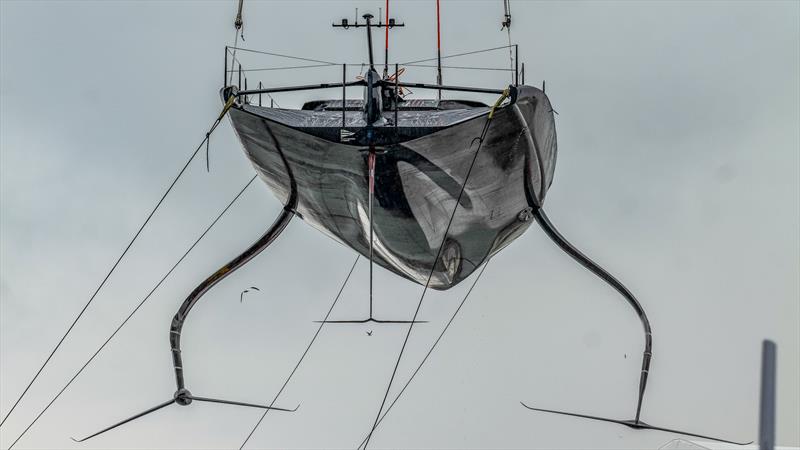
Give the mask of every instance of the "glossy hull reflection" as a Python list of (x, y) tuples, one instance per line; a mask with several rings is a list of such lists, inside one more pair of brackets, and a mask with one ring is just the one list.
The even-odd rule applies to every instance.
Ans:
[[(423, 285), (434, 267), (430, 287), (447, 290), (469, 276), (482, 262), (521, 235), (532, 222), (531, 205), (541, 206), (552, 179), (556, 156), (556, 143), (552, 109), (546, 95), (536, 88), (521, 86), (515, 103), (499, 108), (492, 119), (438, 261), (434, 261), (474, 154), (489, 112), (488, 107), (467, 107), (441, 111), (399, 111), (397, 128), (392, 124), (394, 111), (383, 112), (388, 124), (373, 128), (377, 151), (373, 217), (375, 262), (388, 270)], [(297, 212), (304, 221), (365, 256), (369, 256), (369, 213), (368, 147), (362, 144), (367, 130), (359, 111), (331, 111), (287, 110), (240, 105), (230, 111), (231, 120), (248, 156), (261, 177), (281, 202), (286, 201), (291, 183), (296, 183), (298, 197)]]

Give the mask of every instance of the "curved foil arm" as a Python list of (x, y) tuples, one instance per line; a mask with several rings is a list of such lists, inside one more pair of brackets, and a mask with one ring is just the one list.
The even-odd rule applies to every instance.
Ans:
[(231, 273), (244, 265), (256, 256), (273, 242), (286, 227), (295, 214), (298, 201), (296, 183), (290, 166), (273, 134), (269, 132), (270, 136), (273, 140), (283, 163), (290, 182), (290, 192), (285, 205), (279, 216), (267, 231), (253, 244), (241, 254), (223, 266), (194, 289), (181, 306), (172, 321), (169, 336), (178, 393), (185, 390), (185, 386), (180, 344), (181, 332), (187, 316), (193, 307), (206, 292)]
[(732, 441), (670, 428), (660, 427), (648, 424), (640, 420), (642, 405), (648, 377), (652, 353), (652, 339), (650, 323), (641, 305), (632, 293), (618, 280), (574, 247), (557, 231), (541, 208), (532, 207), (532, 213), (547, 235), (564, 251), (586, 268), (617, 290), (635, 310), (644, 328), (645, 341), (635, 417), (631, 420), (620, 420), (563, 411), (531, 407), (523, 403), (523, 407), (536, 411), (563, 415), (624, 425), (634, 429), (644, 429), (674, 433), (692, 437), (739, 445), (746, 445), (750, 443)]
[(285, 228), (294, 215), (293, 209), (286, 205), (280, 215), (264, 235), (241, 254), (223, 266), (199, 285), (185, 300), (173, 318), (170, 329), (170, 342), (176, 379), (177, 390), (185, 389), (180, 343), (181, 331), (187, 316), (193, 307), (201, 298), (207, 292), (215, 285), (231, 273), (245, 264), (257, 255), (273, 242)]
[(648, 376), (652, 353), (652, 332), (650, 323), (644, 310), (634, 295), (617, 279), (582, 253), (571, 244), (559, 233), (541, 208), (533, 207), (532, 213), (546, 234), (566, 253), (586, 268), (611, 286), (620, 293), (636, 312), (644, 328), (645, 340), (636, 411), (633, 423), (636, 424), (640, 423), (640, 414)]

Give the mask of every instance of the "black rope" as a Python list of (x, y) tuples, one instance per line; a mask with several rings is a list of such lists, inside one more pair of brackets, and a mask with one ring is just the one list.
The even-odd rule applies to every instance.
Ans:
[(285, 58), (310, 62), (320, 63), (330, 65), (339, 65), (333, 62), (299, 57), (281, 54), (268, 52), (242, 48), (235, 46), (234, 47), (228, 47), (234, 51), (239, 50), (244, 52), (248, 52), (260, 54)]
[[(278, 399), (296, 372), (320, 333), (323, 327), (328, 320), (344, 289), (349, 280), (360, 257), (358, 254), (349, 272), (328, 311), (308, 345), (293, 369), (278, 392), (273, 399), (269, 406), (272, 407)], [(267, 408), (263, 413), (242, 444), (240, 445), (239, 450), (242, 450), (266, 416), (269, 411)]]
[(191, 155), (137, 231), (89, 299), (80, 311), (36, 373), (0, 423), (1, 427), (24, 397), (72, 330), (115, 270), (145, 227), (149, 222), (188, 167), (211, 134), (220, 122), (219, 117), (212, 126), (205, 138)]
[(95, 358), (128, 322), (152, 295), (204, 237), (241, 196), (257, 177), (253, 176), (248, 182), (214, 220), (186, 251), (172, 267), (129, 314), (124, 320), (116, 329), (94, 353), (65, 385), (50, 401), (36, 417), (10, 445), (9, 450), (17, 443), (63, 393), (77, 378)]
[(428, 278), (410, 324), (394, 368), (388, 385), (380, 407), (371, 430), (368, 435), (364, 444), (365, 450), (376, 428), (387, 399), (401, 360), (420, 310), (438, 260), (447, 238), (448, 234), (462, 197), (486, 135), (493, 116), (494, 108), (488, 116), (480, 137), (474, 140), (478, 140), (478, 145), (462, 185), (454, 208), (445, 230), (443, 238), (433, 262)]
[[(441, 59), (445, 59), (475, 54), (492, 51), (508, 48), (511, 46), (507, 45), (493, 48), (485, 49), (474, 51), (457, 54), (442, 56)], [(399, 64), (401, 65), (406, 65), (424, 62), (436, 61), (440, 58), (431, 58), (427, 59), (412, 61)]]
[[(468, 291), (435, 341), (432, 345), (427, 353), (405, 384), (401, 390), (383, 413), (377, 423), (378, 424), (382, 423), (383, 420), (404, 393), (410, 384), (419, 372), (430, 356), (459, 313), (462, 308), (483, 274), (490, 260), (487, 260), (476, 277)], [(367, 437), (365, 437), (357, 448), (361, 448), (367, 442)]]

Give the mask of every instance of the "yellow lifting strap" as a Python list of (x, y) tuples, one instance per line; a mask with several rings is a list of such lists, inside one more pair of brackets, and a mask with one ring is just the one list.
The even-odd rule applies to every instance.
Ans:
[(495, 111), (505, 99), (509, 97), (510, 93), (510, 92), (509, 88), (506, 88), (498, 99), (492, 107), (488, 116), (489, 119), (492, 119)]
[(217, 120), (217, 121), (221, 121), (225, 115), (233, 105), (237, 97), (235, 95), (231, 95), (230, 97), (225, 104)]

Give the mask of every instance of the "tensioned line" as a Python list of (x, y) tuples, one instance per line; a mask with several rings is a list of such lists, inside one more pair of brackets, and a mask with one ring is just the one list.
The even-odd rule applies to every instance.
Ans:
[(172, 267), (129, 314), (106, 340), (82, 366), (65, 385), (50, 401), (35, 418), (12, 443), (9, 450), (26, 434), (41, 417), (97, 356), (136, 313), (186, 257), (241, 196), (257, 177), (254, 174), (247, 183), (194, 242), (184, 253)]
[(83, 307), (40, 367), (0, 423), (1, 427), (10, 416), (53, 357), (72, 330), (101, 290), (127, 253), (166, 198), (208, 139), (210, 135), (221, 121), (221, 116), (214, 123), (204, 139), (194, 151), (173, 180), (127, 245)]

